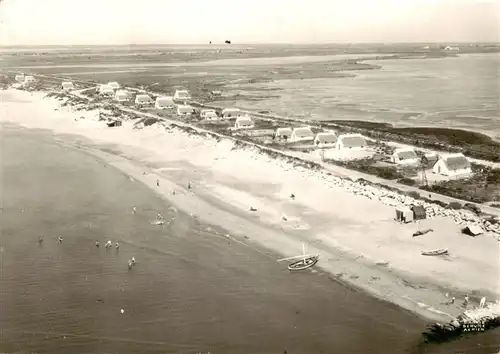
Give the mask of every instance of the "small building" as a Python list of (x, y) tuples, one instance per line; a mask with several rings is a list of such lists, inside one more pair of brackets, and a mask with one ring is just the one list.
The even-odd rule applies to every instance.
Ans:
[(314, 140), (315, 136), (310, 127), (296, 127), (298, 128), (293, 128), (292, 133), (290, 139), (290, 141), (296, 142), (301, 141), (310, 141)]
[(36, 81), (34, 77), (32, 76), (25, 76), (24, 83), (29, 83), (34, 82)]
[(411, 210), (413, 213), (413, 219), (416, 220), (422, 220), (426, 219), (426, 211), (424, 207), (420, 205), (413, 205), (411, 206)]
[(115, 93), (112, 87), (111, 87), (107, 85), (101, 85), (99, 88), (99, 93), (103, 95), (114, 95)]
[(420, 163), (420, 159), (413, 148), (399, 148), (397, 149), (396, 149), (391, 157), (391, 161), (396, 164), (405, 165), (417, 165)]
[(472, 173), (471, 165), (468, 159), (461, 153), (453, 153), (455, 154), (441, 155), (434, 165), (432, 169), (434, 173), (450, 177), (454, 177), (462, 175), (467, 175)]
[(111, 87), (115, 90), (119, 89), (120, 87), (120, 85), (116, 82), (109, 82), (107, 85)]
[(182, 116), (192, 115), (194, 112), (194, 108), (188, 105), (178, 105), (177, 108), (177, 115)]
[(406, 223), (412, 222), (414, 219), (414, 215), (413, 211), (406, 207), (400, 207), (396, 209), (396, 221)]
[(292, 128), (286, 127), (282, 128), (277, 128), (274, 134), (274, 138), (281, 140), (289, 140), (291, 137), (293, 131)]
[(477, 225), (469, 224), (471, 225), (467, 225), (463, 230), (462, 228), (462, 233), (475, 237), (479, 235), (483, 234), (483, 230)]
[(226, 108), (222, 110), (222, 114), (221, 115), (223, 119), (235, 118), (239, 117), (243, 115), (241, 111), (237, 108)]
[(190, 100), (191, 98), (189, 91), (185, 90), (176, 90), (173, 97), (174, 100)]
[(130, 98), (128, 91), (124, 90), (117, 90), (115, 94), (115, 100), (119, 102), (125, 102), (129, 100)]
[(25, 75), (23, 74), (19, 74), (15, 76), (15, 81), (19, 83), (24, 83), (25, 81)]
[(352, 149), (357, 150), (364, 150), (368, 145), (366, 139), (360, 134), (343, 134), (338, 137), (335, 145), (335, 149), (338, 150)]
[(151, 97), (149, 95), (145, 94), (137, 94), (135, 98), (135, 104), (138, 105), (149, 105), (153, 103), (153, 101)]
[(248, 115), (244, 115), (246, 116), (237, 117), (235, 123), (234, 128), (237, 129), (250, 129), (254, 127), (255, 125), (253, 120)]
[(333, 132), (322, 132), (317, 134), (316, 135), (313, 143), (320, 148), (329, 147), (334, 147), (337, 140), (337, 135)]
[(162, 97), (157, 97), (155, 103), (155, 108), (160, 109), (164, 109), (176, 107), (172, 96), (160, 96)]
[(201, 118), (207, 120), (218, 120), (219, 117), (214, 109), (203, 109), (202, 111), (201, 109), (200, 116)]
[(62, 90), (63, 90), (67, 91), (72, 90), (75, 88), (72, 82), (66, 81), (61, 83)]

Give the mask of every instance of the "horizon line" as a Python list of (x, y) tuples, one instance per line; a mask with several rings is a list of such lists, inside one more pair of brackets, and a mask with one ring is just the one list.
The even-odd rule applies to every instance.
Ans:
[(354, 45), (358, 44), (397, 45), (408, 44), (406, 45), (427, 44), (429, 45), (436, 44), (493, 44), (500, 45), (500, 42), (484, 41), (419, 41), (397, 42), (381, 42), (363, 41), (345, 42), (341, 41), (337, 42), (252, 42), (230, 43), (230, 44), (222, 42), (218, 43), (139, 43), (117, 44), (37, 44), (17, 44), (13, 45), (9, 44), (0, 44), (0, 47), (9, 47), (13, 48), (18, 47), (86, 47), (125, 46), (214, 46), (219, 45), (228, 46), (259, 45), (336, 45)]

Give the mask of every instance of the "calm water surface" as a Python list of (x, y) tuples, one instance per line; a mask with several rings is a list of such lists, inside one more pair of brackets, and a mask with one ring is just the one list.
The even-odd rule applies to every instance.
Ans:
[[(291, 274), (265, 251), (228, 241), (190, 216), (169, 210), (168, 205), (150, 190), (96, 159), (77, 150), (56, 143), (50, 133), (4, 126), (1, 131), (1, 212), (0, 352), (79, 353), (195, 353), (199, 351), (215, 353), (282, 353), (286, 349), (290, 353), (492, 353), (500, 347), (493, 332), (448, 345), (436, 347), (418, 347), (421, 332), (426, 326), (422, 320), (396, 307), (347, 288), (318, 273)], [(171, 225), (163, 228), (150, 224), (157, 212), (176, 219)], [(105, 250), (104, 243), (107, 239), (121, 243), (120, 250)], [(126, 263), (134, 255), (138, 262), (132, 271), (128, 271)], [(37, 244), (37, 235), (46, 237), (42, 245)], [(100, 249), (94, 246), (95, 239), (102, 241)], [(57, 236), (65, 238), (62, 244), (57, 243)], [(135, 216), (131, 211), (134, 204), (138, 211)]]
[(500, 89), (498, 85), (500, 72), (500, 54), (467, 54), (457, 57), (425, 59), (383, 60), (366, 62), (383, 66), (380, 70), (355, 71), (356, 77), (336, 78), (275, 80), (267, 84), (236, 84), (231, 88), (237, 92), (254, 95), (269, 95), (269, 89), (280, 89), (271, 93), (279, 98), (254, 101), (245, 100), (224, 103), (228, 105), (234, 104), (250, 109), (269, 110), (277, 114), (322, 120), (328, 119), (351, 120), (373, 120), (407, 126), (434, 126), (462, 128), (488, 132), (500, 139), (500, 108), (499, 103)]

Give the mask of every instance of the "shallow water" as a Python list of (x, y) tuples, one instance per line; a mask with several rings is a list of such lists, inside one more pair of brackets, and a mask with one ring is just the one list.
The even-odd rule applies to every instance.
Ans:
[[(320, 273), (291, 274), (274, 260), (278, 257), (261, 249), (231, 242), (220, 236), (224, 231), (211, 228), (184, 214), (169, 211), (167, 204), (148, 189), (92, 157), (74, 149), (56, 143), (50, 133), (4, 126), (2, 130), (1, 237), (0, 319), (2, 323), (0, 351), (51, 352), (195, 353), (199, 351), (218, 353), (282, 353), (285, 348), (291, 353), (459, 353), (462, 345), (466, 353), (491, 353), (498, 342), (494, 332), (439, 347), (417, 347), (425, 322), (410, 313), (338, 284)], [(175, 215), (174, 223), (164, 228), (150, 224), (159, 210), (167, 219)], [(121, 243), (120, 251), (103, 249), (107, 239)], [(134, 255), (138, 264), (129, 272), (125, 264)], [(45, 240), (41, 246), (36, 240), (37, 235), (45, 235)], [(94, 246), (95, 239), (102, 241), (100, 249)], [(62, 245), (56, 242), (58, 236), (65, 237)], [(131, 208), (136, 205), (138, 212), (134, 215)]]
[(255, 95), (268, 95), (268, 89), (280, 89), (272, 92), (279, 98), (251, 101), (245, 100), (224, 103), (227, 105), (235, 105), (250, 109), (267, 110), (280, 115), (324, 120), (328, 119), (351, 120), (370, 120), (393, 123), (404, 126), (434, 126), (469, 129), (488, 132), (500, 139), (500, 107), (498, 101), (500, 93), (498, 85), (500, 66), (500, 54), (467, 54), (456, 57), (433, 59), (417, 59), (366, 61), (383, 67), (379, 70), (356, 71), (356, 77), (336, 78), (276, 80), (269, 83), (239, 85), (232, 88), (239, 92)]

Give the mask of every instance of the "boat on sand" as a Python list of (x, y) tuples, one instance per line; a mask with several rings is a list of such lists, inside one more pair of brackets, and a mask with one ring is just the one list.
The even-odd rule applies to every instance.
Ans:
[(305, 251), (305, 246), (306, 245), (302, 244), (303, 251), (302, 255), (289, 257), (281, 259), (278, 260), (278, 262), (287, 260), (296, 259), (298, 259), (288, 265), (288, 269), (291, 271), (297, 271), (304, 270), (310, 268), (316, 264), (319, 260), (319, 254), (315, 255), (307, 255)]
[(447, 255), (448, 253), (448, 249), (446, 248), (441, 248), (443, 249), (439, 249), (427, 251), (422, 251), (421, 254), (427, 256), (432, 256)]

